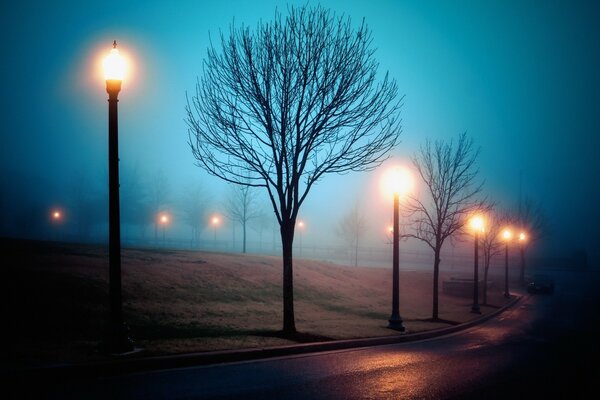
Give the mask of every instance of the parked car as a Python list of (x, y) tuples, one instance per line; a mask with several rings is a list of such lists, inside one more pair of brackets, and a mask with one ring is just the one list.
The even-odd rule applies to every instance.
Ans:
[(552, 294), (554, 291), (554, 281), (550, 276), (541, 274), (535, 274), (528, 285), (528, 293), (545, 293)]

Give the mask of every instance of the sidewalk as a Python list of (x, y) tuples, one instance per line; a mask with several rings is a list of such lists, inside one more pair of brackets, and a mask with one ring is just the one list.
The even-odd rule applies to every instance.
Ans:
[(409, 342), (433, 338), (461, 331), (482, 323), (496, 316), (519, 302), (522, 296), (516, 295), (502, 307), (495, 311), (464, 323), (448, 327), (426, 331), (383, 337), (331, 341), (260, 348), (193, 353), (163, 356), (131, 358), (127, 355), (116, 356), (112, 361), (58, 365), (47, 367), (6, 371), (2, 373), (2, 379), (8, 381), (21, 380), (25, 384), (29, 384), (31, 380), (46, 380), (101, 377), (116, 376), (139, 372), (167, 369), (181, 368), (206, 365), (254, 360), (311, 353)]

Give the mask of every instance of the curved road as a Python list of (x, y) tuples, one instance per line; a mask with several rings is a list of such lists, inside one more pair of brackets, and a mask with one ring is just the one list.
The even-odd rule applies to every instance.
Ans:
[(596, 366), (599, 354), (600, 322), (598, 287), (599, 274), (595, 272), (553, 272), (557, 287), (554, 295), (526, 295), (513, 307), (496, 318), (462, 332), (418, 342), (310, 354), (255, 361), (158, 371), (102, 379), (57, 384), (44, 390), (47, 397), (54, 398), (224, 399), (228, 398), (251, 399), (389, 399), (504, 398), (585, 398), (584, 393), (592, 389), (592, 383), (600, 381), (600, 368)]

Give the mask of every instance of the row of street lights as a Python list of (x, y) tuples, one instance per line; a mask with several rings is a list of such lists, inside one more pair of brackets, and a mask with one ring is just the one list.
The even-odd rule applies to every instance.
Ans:
[[(400, 331), (406, 331), (399, 310), (399, 212), (400, 195), (405, 195), (410, 191), (412, 184), (412, 178), (406, 169), (398, 167), (391, 170), (384, 176), (383, 185), (386, 191), (392, 193), (393, 197), (393, 226), (389, 227), (389, 231), (392, 235), (393, 250), (392, 271), (392, 312), (388, 322), (388, 328)], [(479, 267), (478, 263), (479, 245), (479, 235), (485, 231), (485, 222), (483, 216), (476, 215), (471, 218), (470, 222), (474, 235), (474, 266), (473, 289), (473, 302), (471, 311), (474, 313), (481, 313), (479, 303)], [(504, 296), (509, 299), (510, 296), (508, 282), (508, 247), (512, 237), (512, 232), (508, 227), (502, 231), (502, 237), (505, 243), (505, 283)], [(527, 237), (525, 232), (520, 232), (518, 238), (521, 245), (521, 262), (524, 263), (523, 247)]]
[[(471, 219), (471, 224), (474, 234), (474, 283), (472, 313), (480, 313), (479, 301), (478, 298), (479, 294), (478, 275), (478, 250), (479, 234), (485, 232), (485, 225), (483, 217), (478, 214)], [(505, 280), (504, 297), (510, 298), (508, 274), (508, 249), (510, 241), (512, 240), (513, 234), (510, 228), (505, 228), (502, 232), (502, 238), (505, 243)], [(521, 231), (519, 234), (518, 239), (521, 245), (522, 249), (527, 239), (525, 232)], [(523, 256), (523, 252), (521, 250), (521, 255)], [(522, 258), (521, 262), (524, 262), (523, 257)]]
[[(108, 140), (109, 154), (108, 162), (109, 168), (109, 257), (110, 315), (109, 333), (107, 339), (108, 350), (112, 353), (124, 353), (133, 350), (133, 342), (129, 336), (128, 331), (123, 319), (121, 285), (121, 257), (119, 191), (118, 124), (118, 97), (126, 67), (124, 59), (120, 55), (114, 40), (113, 47), (104, 63), (106, 90), (108, 94), (109, 112)], [(400, 196), (406, 194), (412, 185), (412, 178), (405, 169), (395, 168), (386, 178), (386, 186), (393, 195), (393, 226), (391, 230), (393, 238), (393, 285), (392, 313), (389, 319), (389, 328), (401, 331), (405, 330), (399, 310), (399, 212)], [(478, 236), (484, 229), (483, 218), (475, 217), (472, 224), (475, 234), (474, 297), (472, 311), (479, 313), (478, 294)], [(509, 296), (508, 287), (508, 242), (512, 234), (508, 233), (505, 237), (506, 243), (506, 267), (505, 296)], [(163, 241), (165, 237), (165, 228), (170, 220), (168, 215), (164, 214), (159, 216), (159, 221), (163, 227)], [(218, 216), (213, 216), (211, 221), (214, 231), (214, 240), (216, 244), (217, 229), (221, 221)], [(300, 230), (299, 240), (301, 244), (304, 221), (298, 221), (297, 226)], [(53, 214), (53, 220), (60, 220), (62, 214), (56, 210)], [(524, 233), (520, 233), (520, 239), (525, 240)]]

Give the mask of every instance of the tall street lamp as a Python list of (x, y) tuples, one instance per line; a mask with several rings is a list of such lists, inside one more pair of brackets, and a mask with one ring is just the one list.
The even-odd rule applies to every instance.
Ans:
[(403, 332), (405, 329), (399, 310), (399, 230), (399, 210), (400, 196), (406, 194), (410, 188), (412, 180), (410, 175), (407, 170), (397, 167), (388, 172), (384, 179), (385, 190), (393, 195), (393, 222), (392, 231), (393, 253), (392, 268), (393, 266), (392, 287), (392, 312), (388, 322), (388, 328)]
[(471, 312), (476, 313), (481, 313), (479, 305), (479, 297), (478, 258), (478, 249), (479, 233), (484, 231), (484, 222), (482, 216), (476, 216), (472, 218), (471, 223), (474, 233), (474, 273), (473, 296), (473, 303), (472, 307)]
[(505, 284), (504, 297), (509, 298), (510, 298), (509, 288), (508, 269), (508, 245), (512, 238), (512, 233), (509, 229), (505, 229), (503, 232), (503, 238), (505, 242)]
[(521, 258), (520, 273), (520, 281), (523, 286), (525, 283), (525, 259), (524, 255), (525, 245), (527, 238), (526, 234), (524, 232), (520, 232), (519, 236), (520, 254)]
[(110, 299), (110, 323), (107, 344), (110, 353), (121, 353), (132, 351), (134, 347), (123, 318), (121, 284), (121, 252), (120, 229), (119, 182), (118, 129), (118, 95), (120, 91), (125, 68), (125, 63), (118, 50), (116, 41), (114, 41), (112, 50), (104, 61), (104, 69), (109, 107), (109, 135), (108, 146), (109, 180), (109, 277)]

